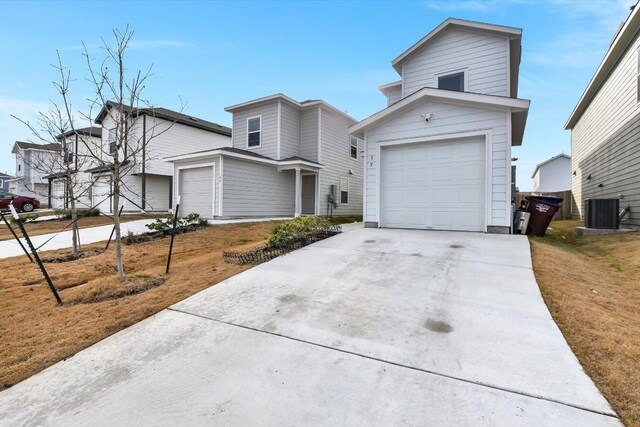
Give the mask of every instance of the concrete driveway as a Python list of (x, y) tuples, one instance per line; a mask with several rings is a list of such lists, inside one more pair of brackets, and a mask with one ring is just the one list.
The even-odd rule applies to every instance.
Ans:
[(316, 244), (239, 274), (91, 347), (0, 394), (0, 424), (101, 425), (425, 425), (591, 425), (620, 425), (619, 420), (576, 360), (544, 305), (532, 272), (528, 241), (524, 237), (451, 232), (357, 229)]

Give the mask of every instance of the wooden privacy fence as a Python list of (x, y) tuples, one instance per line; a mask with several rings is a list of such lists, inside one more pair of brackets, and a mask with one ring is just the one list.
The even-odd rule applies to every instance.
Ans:
[(534, 196), (547, 196), (558, 197), (563, 199), (561, 207), (554, 216), (553, 220), (559, 220), (572, 219), (571, 210), (572, 201), (571, 190), (559, 192), (520, 192), (516, 193), (515, 199), (515, 203), (516, 209), (521, 205), (521, 202), (525, 200), (525, 197)]

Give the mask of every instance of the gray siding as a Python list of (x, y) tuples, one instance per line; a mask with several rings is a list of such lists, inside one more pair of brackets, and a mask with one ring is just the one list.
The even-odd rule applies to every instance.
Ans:
[(402, 99), (402, 87), (403, 86), (400, 85), (387, 89), (387, 104), (388, 106)]
[[(640, 227), (640, 141), (638, 137), (640, 106), (637, 99), (638, 50), (640, 46), (640, 38), (637, 34), (629, 48), (603, 84), (571, 132), (572, 153), (572, 171), (576, 172), (572, 177), (573, 213), (576, 218), (583, 218), (584, 200), (591, 198), (617, 197), (622, 194), (621, 206), (631, 205), (631, 215), (625, 223)], [(586, 179), (590, 174), (592, 179)]]
[[(320, 172), (319, 201), (319, 214), (326, 215), (327, 203), (327, 195), (329, 194), (331, 185), (339, 185), (341, 177), (349, 179), (349, 204), (341, 205), (333, 211), (335, 215), (362, 215), (363, 207), (362, 167), (363, 161), (359, 153), (358, 159), (350, 159), (350, 139), (349, 128), (353, 123), (345, 117), (322, 107), (321, 118), (321, 156), (320, 163), (326, 166)], [(353, 170), (353, 174), (349, 174), (349, 170)]]
[(170, 208), (169, 204), (170, 194), (170, 187), (172, 178), (174, 177), (162, 175), (146, 175), (146, 211), (163, 212), (167, 212)]
[[(491, 170), (491, 194), (489, 222), (488, 226), (510, 226), (510, 221), (507, 217), (507, 212), (510, 208), (510, 177), (506, 175), (510, 167), (511, 149), (507, 135), (507, 113), (476, 108), (426, 101), (416, 107), (400, 114), (367, 133), (367, 159), (373, 158), (372, 164), (366, 168), (366, 205), (365, 220), (377, 222), (376, 166), (378, 161), (376, 148), (378, 142), (451, 134), (489, 129), (492, 130), (492, 164), (488, 166)], [(427, 125), (419, 115), (426, 110), (432, 112), (437, 119)]]
[[(268, 157), (275, 159), (277, 154), (277, 132), (278, 100), (275, 101), (238, 111), (233, 112), (233, 147), (245, 150), (249, 150)], [(257, 116), (262, 116), (262, 123), (261, 146), (253, 148), (247, 148), (247, 118)]]
[(468, 87), (465, 91), (493, 95), (508, 96), (508, 40), (506, 36), (501, 36), (468, 30), (456, 29), (449, 29), (437, 38), (420, 49), (407, 59), (403, 67), (403, 88), (405, 97), (424, 87), (437, 87), (437, 81), (436, 74), (466, 68), (468, 75)]
[(318, 162), (318, 134), (319, 112), (319, 107), (315, 107), (311, 108), (305, 109), (301, 112), (301, 136), (300, 157), (313, 161)]
[(148, 143), (146, 153), (146, 173), (153, 174), (171, 176), (173, 172), (172, 164), (163, 160), (167, 157), (223, 147), (231, 145), (231, 138), (226, 136), (177, 123), (173, 124), (165, 120), (147, 116), (146, 123)]
[(275, 166), (267, 165), (234, 159), (226, 157), (223, 162), (223, 216), (294, 216), (295, 176), (293, 171), (278, 172)]
[(285, 102), (281, 102), (281, 137), (280, 160), (294, 156), (300, 156), (301, 126), (301, 114), (299, 110)]

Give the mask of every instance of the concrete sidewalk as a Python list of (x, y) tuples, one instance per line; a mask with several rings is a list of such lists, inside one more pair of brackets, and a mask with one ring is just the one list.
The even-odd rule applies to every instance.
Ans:
[(356, 229), (248, 270), (194, 296), (63, 361), (0, 394), (0, 425), (265, 425), (269, 426), (308, 425), (375, 425), (620, 426), (619, 420), (574, 357), (544, 304), (533, 275), (526, 237), (426, 231)]
[[(67, 248), (72, 246), (72, 231), (68, 230), (60, 233), (52, 233), (34, 236), (31, 237), (33, 243), (36, 248), (46, 242), (37, 252)], [(79, 231), (81, 244), (88, 244), (108, 240), (114, 225), (105, 225), (103, 226), (81, 228)], [(121, 225), (122, 235), (125, 236), (130, 232), (134, 234), (139, 234), (151, 231), (145, 226), (155, 221), (152, 219), (146, 219), (134, 221), (126, 222)], [(8, 258), (16, 256), (25, 255), (20, 246), (15, 240), (8, 240), (4, 241), (0, 241), (0, 259)], [(217, 225), (237, 223), (283, 220), (288, 218), (261, 218), (259, 219), (212, 220), (208, 221), (212, 225)], [(21, 239), (26, 248), (27, 246), (25, 240)]]

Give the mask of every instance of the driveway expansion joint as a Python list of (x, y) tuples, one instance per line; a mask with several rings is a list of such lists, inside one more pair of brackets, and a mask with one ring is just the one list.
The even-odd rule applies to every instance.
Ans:
[(612, 418), (619, 419), (618, 415), (614, 413), (600, 411), (550, 398), (526, 393), (486, 383), (470, 380), (425, 369), (399, 363), (388, 360), (366, 355), (352, 351), (338, 348), (327, 345), (257, 328), (226, 321), (194, 313), (171, 307), (168, 307), (166, 310), (191, 316), (226, 325), (285, 339), (350, 355), (419, 372), (473, 385), (487, 388), (521, 396), (533, 399), (545, 401)]

